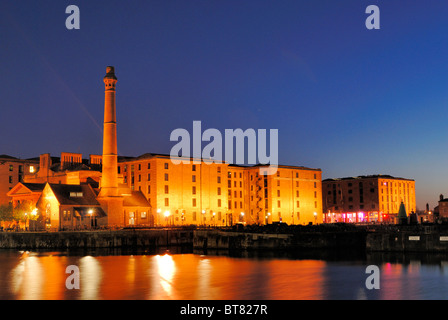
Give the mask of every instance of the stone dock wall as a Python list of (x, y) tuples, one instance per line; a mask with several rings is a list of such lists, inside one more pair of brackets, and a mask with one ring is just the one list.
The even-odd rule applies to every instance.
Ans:
[(206, 230), (196, 229), (168, 229), (101, 231), (53, 232), (0, 232), (0, 249), (24, 249), (28, 250), (47, 249), (84, 249), (107, 248), (138, 248), (151, 249), (175, 246), (180, 246), (194, 249), (231, 250), (293, 250), (298, 251), (306, 249), (328, 249), (332, 250), (343, 249), (384, 252), (441, 252), (448, 253), (448, 227), (435, 226), (431, 227), (383, 227), (379, 226), (372, 228), (342, 228), (327, 227), (305, 228), (292, 228), (278, 232), (234, 231), (210, 229)]
[(196, 249), (215, 249), (238, 250), (275, 250), (324, 249), (335, 249), (342, 248), (365, 249), (366, 235), (365, 231), (353, 232), (309, 232), (285, 234), (267, 233), (253, 233), (231, 232), (226, 232), (215, 230), (209, 230), (205, 231), (195, 231), (193, 246)]
[(191, 245), (193, 241), (193, 230), (122, 230), (118, 231), (88, 231), (66, 232), (4, 232), (0, 233), (0, 248), (7, 249), (26, 249), (30, 250), (37, 249), (81, 249), (104, 248), (154, 248), (170, 246), (174, 246)]

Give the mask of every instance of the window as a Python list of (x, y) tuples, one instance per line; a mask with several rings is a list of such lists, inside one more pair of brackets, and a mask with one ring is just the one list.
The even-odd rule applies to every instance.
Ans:
[(194, 212), (192, 214), (192, 220), (195, 221), (197, 220), (197, 214), (198, 213)]
[(221, 195), (221, 189), (222, 188), (218, 187), (217, 192), (218, 195)]
[(196, 175), (192, 175), (192, 182), (196, 182)]
[(138, 175), (138, 182), (141, 182), (141, 175)]
[(218, 199), (217, 204), (218, 202), (218, 207), (221, 207), (221, 199)]
[(192, 194), (195, 195), (196, 193), (196, 186), (193, 186), (192, 189)]
[(318, 183), (314, 182), (314, 188), (317, 188), (317, 184)]
[(317, 192), (315, 190), (314, 194), (314, 198), (317, 198)]
[(70, 197), (83, 197), (83, 193), (81, 192), (70, 192)]
[(167, 178), (169, 178), (167, 173), (165, 173), (164, 177), (165, 181), (166, 181), (170, 180)]
[(296, 178), (299, 178), (299, 174), (300, 173), (296, 172)]
[[(296, 197), (299, 197), (299, 190), (296, 190)], [(329, 192), (330, 192), (330, 191), (329, 190)]]
[(169, 198), (165, 198), (165, 206), (168, 207), (169, 205)]
[(150, 174), (148, 173), (147, 177), (147, 181), (148, 181), (152, 180), (150, 178)]
[(280, 208), (281, 206), (281, 202), (279, 199), (277, 202), (277, 207)]
[(151, 190), (150, 187), (150, 185), (148, 185), (147, 188), (147, 193), (149, 194)]
[(12, 172), (13, 170), (13, 165), (10, 165), (9, 167), (9, 171)]
[(277, 197), (280, 197), (280, 190), (277, 190)]
[(296, 207), (299, 208), (300, 206), (300, 201), (296, 201)]
[(141, 219), (146, 219), (147, 217), (147, 213), (145, 212), (141, 212)]
[(23, 173), (23, 166), (21, 165), (19, 165), (19, 173)]
[(317, 201), (315, 201), (315, 208), (317, 208)]
[(167, 169), (168, 169), (168, 163), (164, 163), (164, 168)]
[(196, 204), (196, 200), (194, 197), (192, 200), (192, 206), (195, 207), (196, 207), (197, 203)]
[(170, 186), (166, 185), (164, 187), (165, 194), (168, 194), (169, 192), (169, 187)]
[(192, 166), (192, 171), (196, 171), (196, 166), (194, 163)]
[(32, 173), (36, 172), (35, 171), (35, 167), (34, 166), (30, 166), (29, 168), (29, 172)]
[(220, 173), (221, 173), (221, 168), (219, 165), (217, 168), (217, 172)]
[(314, 174), (314, 179), (317, 179), (317, 174)]
[(151, 164), (149, 163), (148, 162), (147, 169), (150, 169), (151, 168)]
[(138, 164), (138, 170), (141, 170), (141, 164)]
[(219, 175), (217, 178), (217, 183), (221, 183), (221, 178)]

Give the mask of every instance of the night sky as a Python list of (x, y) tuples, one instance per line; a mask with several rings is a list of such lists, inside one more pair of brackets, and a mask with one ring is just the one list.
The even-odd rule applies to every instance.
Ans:
[[(79, 152), (85, 156), (102, 153), (102, 129), (104, 98), (103, 76), (108, 65), (115, 65), (117, 80), (118, 147), (120, 155), (137, 156), (146, 153), (169, 153), (175, 143), (170, 141), (170, 133), (177, 128), (184, 128), (191, 132), (193, 120), (202, 120), (202, 129), (279, 129), (279, 163), (323, 169), (323, 179), (374, 174), (387, 174), (416, 180), (417, 206), (423, 210), (427, 201), (433, 209), (441, 192), (448, 197), (447, 105), (448, 101), (448, 2), (439, 0), (385, 1), (367, 0), (280, 0), (224, 0), (67, 1), (55, 0), (33, 1), (0, 0), (0, 136), (0, 153), (23, 158), (37, 157), (41, 152), (59, 156), (61, 152)], [(381, 9), (381, 30), (367, 30), (365, 8), (373, 3)], [(80, 30), (67, 30), (65, 8), (72, 3), (80, 8)]]

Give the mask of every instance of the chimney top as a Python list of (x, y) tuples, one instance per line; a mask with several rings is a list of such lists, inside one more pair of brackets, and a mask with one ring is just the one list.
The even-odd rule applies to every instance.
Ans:
[(107, 66), (106, 70), (106, 74), (104, 78), (105, 79), (112, 79), (117, 80), (116, 75), (115, 77), (114, 67), (112, 66)]

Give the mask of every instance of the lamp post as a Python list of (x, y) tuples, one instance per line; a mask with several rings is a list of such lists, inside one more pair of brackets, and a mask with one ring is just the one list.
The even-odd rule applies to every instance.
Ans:
[(157, 214), (157, 223), (160, 227), (160, 217), (161, 209), (159, 208), (156, 210)]
[(272, 213), (268, 212), (267, 213), (265, 217), (266, 221), (266, 225), (267, 224), (269, 223), (269, 218), (271, 214)]
[(168, 227), (168, 223), (170, 215), (170, 210), (169, 212), (168, 210), (164, 212), (164, 214), (166, 222), (166, 226)]
[(204, 227), (205, 222), (204, 224), (204, 218), (206, 211), (204, 210), (202, 210), (202, 224)]

